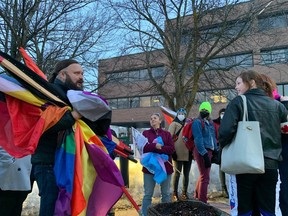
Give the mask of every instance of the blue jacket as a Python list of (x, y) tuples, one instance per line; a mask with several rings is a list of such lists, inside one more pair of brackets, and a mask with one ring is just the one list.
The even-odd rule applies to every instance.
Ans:
[[(208, 152), (207, 150), (209, 149), (213, 151), (216, 150), (218, 150), (216, 139), (215, 129), (214, 125), (212, 121), (204, 120), (199, 118), (195, 119), (192, 124), (192, 132), (194, 139), (195, 146), (197, 149), (200, 155), (204, 156), (203, 155)], [(200, 121), (204, 121), (204, 129), (202, 126), (202, 122)]]

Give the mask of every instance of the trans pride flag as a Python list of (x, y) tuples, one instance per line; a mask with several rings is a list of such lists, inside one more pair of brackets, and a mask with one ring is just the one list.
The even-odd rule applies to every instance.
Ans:
[[(165, 180), (167, 179), (167, 174), (166, 169), (164, 163), (169, 159), (168, 155), (151, 152), (143, 153), (143, 149), (145, 145), (149, 145), (148, 140), (144, 135), (139, 132), (139, 131), (132, 127), (132, 134), (134, 146), (134, 149), (137, 149), (140, 155), (140, 160), (141, 164), (145, 167), (153, 174), (154, 174), (153, 179), (159, 184), (160, 184)], [(164, 145), (163, 139), (160, 136), (153, 140), (153, 143), (159, 143), (163, 145)]]
[[(67, 131), (61, 146), (58, 150), (56, 158), (56, 163), (59, 167), (55, 167), (55, 173), (60, 190), (55, 215), (63, 215), (71, 213), (71, 215), (93, 215), (97, 216), (106, 215), (109, 210), (117, 201), (121, 197), (124, 185), (122, 177), (115, 163), (109, 156), (105, 147), (101, 141), (85, 123), (80, 120), (74, 125), (73, 130)], [(61, 108), (53, 105), (48, 105), (46, 101), (35, 96), (30, 92), (21, 86), (14, 80), (10, 80), (4, 77), (0, 77), (0, 90), (5, 96), (0, 103), (1, 120), (5, 120), (0, 129), (0, 138), (5, 138), (9, 141), (9, 145), (2, 143), (3, 147), (10, 148), (10, 144), (14, 144), (15, 148), (10, 149), (9, 153), (14, 156), (21, 157), (34, 152), (40, 137), (45, 130), (54, 125), (57, 121), (66, 111), (70, 107), (65, 107)]]

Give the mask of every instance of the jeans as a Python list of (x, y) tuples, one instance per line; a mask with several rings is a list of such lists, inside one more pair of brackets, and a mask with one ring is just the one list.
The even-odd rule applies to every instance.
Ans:
[[(142, 202), (142, 214), (143, 216), (147, 216), (147, 210), (150, 205), (151, 205), (153, 193), (154, 193), (154, 189), (156, 184), (155, 180), (153, 179), (154, 175), (144, 173), (144, 196)], [(167, 175), (167, 179), (160, 184), (161, 190), (161, 201), (162, 203), (171, 201), (170, 191), (171, 175)]]
[[(205, 168), (205, 165), (203, 157), (199, 154), (197, 148), (194, 148), (193, 155), (194, 155), (194, 159), (196, 160), (198, 168), (200, 174), (196, 183), (194, 198), (199, 200), (205, 203), (207, 203), (208, 197), (207, 197), (209, 181), (210, 181), (210, 173), (211, 167), (207, 168)], [(211, 161), (212, 155), (212, 151), (210, 150), (208, 150), (208, 154)]]
[[(181, 172), (182, 172), (182, 166), (183, 168), (183, 176), (182, 189), (182, 193), (184, 193), (186, 194), (188, 190), (189, 178), (189, 173), (191, 168), (192, 160), (188, 160), (190, 161), (173, 161), (174, 164), (177, 169)], [(175, 171), (173, 175), (173, 192), (177, 194), (178, 190), (178, 186), (179, 182), (180, 174), (178, 171)]]
[(39, 216), (52, 216), (54, 215), (55, 205), (58, 195), (58, 188), (56, 184), (56, 179), (54, 174), (53, 165), (40, 165), (36, 164), (35, 166), (33, 163), (32, 169), (33, 175), (37, 183), (39, 189), (40, 203), (40, 209)]

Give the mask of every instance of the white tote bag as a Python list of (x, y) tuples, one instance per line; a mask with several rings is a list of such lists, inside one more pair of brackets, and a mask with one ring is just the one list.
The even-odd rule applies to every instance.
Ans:
[(221, 161), (221, 170), (226, 173), (231, 174), (258, 173), (265, 173), (264, 158), (261, 139), (259, 121), (248, 121), (248, 115), (246, 97), (242, 95), (244, 109), (243, 120), (238, 122), (237, 132), (230, 145), (225, 146), (222, 150)]

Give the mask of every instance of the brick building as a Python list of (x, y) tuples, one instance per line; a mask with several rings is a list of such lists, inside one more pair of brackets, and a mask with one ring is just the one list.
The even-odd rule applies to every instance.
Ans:
[[(213, 111), (212, 116), (216, 117), (219, 109), (225, 107), (236, 94), (233, 90), (234, 86), (234, 78), (244, 69), (251, 69), (270, 75), (277, 83), (279, 92), (284, 95), (288, 95), (288, 29), (288, 5), (283, 1), (277, 1), (285, 3), (279, 7), (274, 6), (275, 2), (263, 0), (263, 1), (256, 0), (239, 4), (233, 9), (238, 16), (228, 18), (236, 25), (228, 31), (236, 31), (235, 28), (244, 22), (237, 22), (237, 18), (246, 13), (249, 13), (249, 9), (260, 3), (262, 8), (251, 22), (251, 29), (247, 35), (233, 43), (233, 47), (228, 47), (220, 52), (214, 57), (207, 62), (206, 70), (201, 76), (209, 77), (214, 83), (213, 87), (207, 85), (207, 80), (203, 78), (199, 80), (199, 88), (189, 116), (195, 116), (200, 102), (204, 100), (208, 100), (212, 103)], [(146, 59), (147, 53), (140, 53), (99, 60), (98, 74), (99, 73), (98, 83), (100, 87), (98, 93), (107, 99), (113, 110), (112, 119), (112, 125), (116, 125), (126, 127), (144, 128), (149, 126), (149, 116), (154, 112), (160, 112), (159, 106), (168, 106), (163, 96), (154, 88), (148, 88), (151, 84), (149, 77)], [(160, 49), (149, 53), (150, 56), (149, 67), (154, 77), (169, 79), (169, 71), (166, 66), (167, 64), (167, 58)], [(190, 32), (192, 16), (188, 16), (184, 18), (187, 23), (187, 31), (184, 32), (181, 40), (184, 46), (187, 34)], [(217, 22), (212, 25), (202, 26), (203, 32), (215, 32), (219, 25)], [(230, 70), (219, 70), (222, 75), (221, 79), (213, 76), (213, 71), (217, 70), (217, 67), (226, 67)], [(167, 87), (167, 92), (172, 91), (173, 82), (171, 82), (171, 88)], [(214, 65), (214, 70), (209, 70), (210, 65)], [(225, 83), (222, 79), (226, 79)]]

